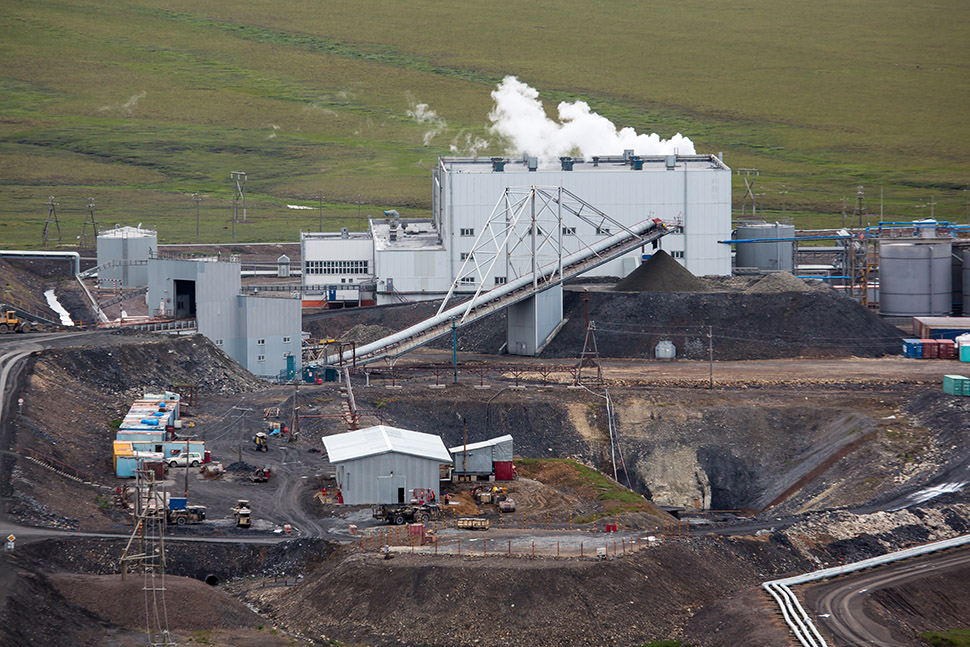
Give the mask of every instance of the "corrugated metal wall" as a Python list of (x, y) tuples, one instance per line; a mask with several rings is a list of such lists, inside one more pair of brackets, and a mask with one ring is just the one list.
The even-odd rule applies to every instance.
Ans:
[[(342, 494), (344, 503), (350, 505), (364, 505), (397, 502), (396, 487), (405, 487), (405, 499), (410, 498), (410, 492), (415, 488), (432, 488), (437, 499), (439, 493), (439, 463), (434, 460), (394, 453), (387, 453), (343, 462), (335, 465), (337, 482)], [(388, 477), (393, 475), (393, 491), (382, 491), (380, 477)]]

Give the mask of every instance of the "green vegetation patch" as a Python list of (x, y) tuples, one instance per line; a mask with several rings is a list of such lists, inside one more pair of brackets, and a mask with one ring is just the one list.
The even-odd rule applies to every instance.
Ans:
[(943, 632), (924, 632), (919, 635), (932, 647), (970, 647), (970, 630), (966, 629), (953, 629)]

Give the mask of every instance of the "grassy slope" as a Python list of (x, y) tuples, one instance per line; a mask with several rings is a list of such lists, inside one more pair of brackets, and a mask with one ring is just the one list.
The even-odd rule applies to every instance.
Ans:
[[(970, 134), (967, 123), (970, 7), (957, 1), (915, 5), (901, 0), (800, 3), (795, 0), (687, 3), (538, 1), (529, 3), (416, 2), (208, 2), (128, 0), (110, 4), (85, 0), (25, 1), (5, 8), (0, 29), (0, 246), (37, 244), (48, 195), (56, 195), (66, 238), (79, 234), (87, 197), (94, 196), (102, 223), (156, 224), (165, 242), (194, 240), (194, 190), (208, 195), (201, 205), (203, 239), (228, 241), (229, 171), (247, 170), (250, 223), (237, 225), (237, 240), (297, 239), (297, 230), (315, 227), (318, 212), (286, 210), (285, 203), (314, 204), (322, 191), (327, 226), (354, 225), (358, 194), (365, 213), (396, 205), (408, 213), (425, 213), (430, 203), (429, 174), (437, 155), (470, 136), (486, 137), (491, 86), (510, 72), (540, 89), (551, 112), (557, 100), (583, 98), (617, 124), (670, 135), (678, 131), (692, 137), (700, 151), (724, 151), (732, 168), (757, 167), (764, 206), (780, 209), (783, 200), (804, 226), (835, 225), (841, 196), (853, 197), (856, 184), (866, 184), (869, 206), (878, 211), (878, 186), (885, 186), (888, 212), (907, 217), (929, 214), (915, 205), (935, 195), (937, 217), (965, 219), (970, 163), (961, 149)], [(427, 147), (422, 142), (428, 125), (415, 123), (405, 112), (415, 102), (428, 102), (449, 124)]]

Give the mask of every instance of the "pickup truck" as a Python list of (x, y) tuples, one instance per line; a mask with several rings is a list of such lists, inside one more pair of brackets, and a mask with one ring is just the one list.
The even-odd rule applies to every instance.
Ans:
[(201, 465), (203, 459), (201, 453), (193, 452), (170, 457), (168, 461), (168, 465), (170, 468), (179, 467), (185, 467), (188, 465), (194, 467)]

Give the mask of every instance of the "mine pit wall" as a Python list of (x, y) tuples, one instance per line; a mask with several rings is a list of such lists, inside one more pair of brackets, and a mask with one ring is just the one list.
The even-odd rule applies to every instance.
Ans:
[[(816, 393), (794, 404), (791, 391), (746, 395), (740, 392), (658, 389), (649, 392), (611, 389), (617, 413), (620, 453), (617, 457), (619, 481), (625, 484), (624, 462), (634, 489), (648, 496), (658, 505), (681, 506), (691, 510), (762, 509), (852, 441), (874, 424), (865, 414), (855, 413), (843, 404), (827, 402), (827, 393)], [(432, 396), (361, 389), (357, 399), (382, 411), (397, 426), (440, 433), (449, 447), (462, 444), (462, 418), (467, 421), (469, 443), (504, 434), (513, 434), (516, 454), (527, 457), (573, 457), (613, 474), (604, 401), (591, 394), (577, 391), (509, 392), (498, 395), (489, 407), (487, 435), (485, 431), (485, 405), (494, 392), (446, 391)]]
[[(194, 542), (166, 541), (166, 573), (205, 581), (208, 576), (215, 576), (220, 584), (238, 578), (288, 575), (292, 577), (310, 572), (341, 550), (337, 543), (315, 538), (264, 544), (218, 542)], [(48, 540), (26, 544), (17, 548), (18, 559), (49, 570), (96, 575), (120, 574), (119, 560), (127, 540), (115, 539), (72, 538)]]

